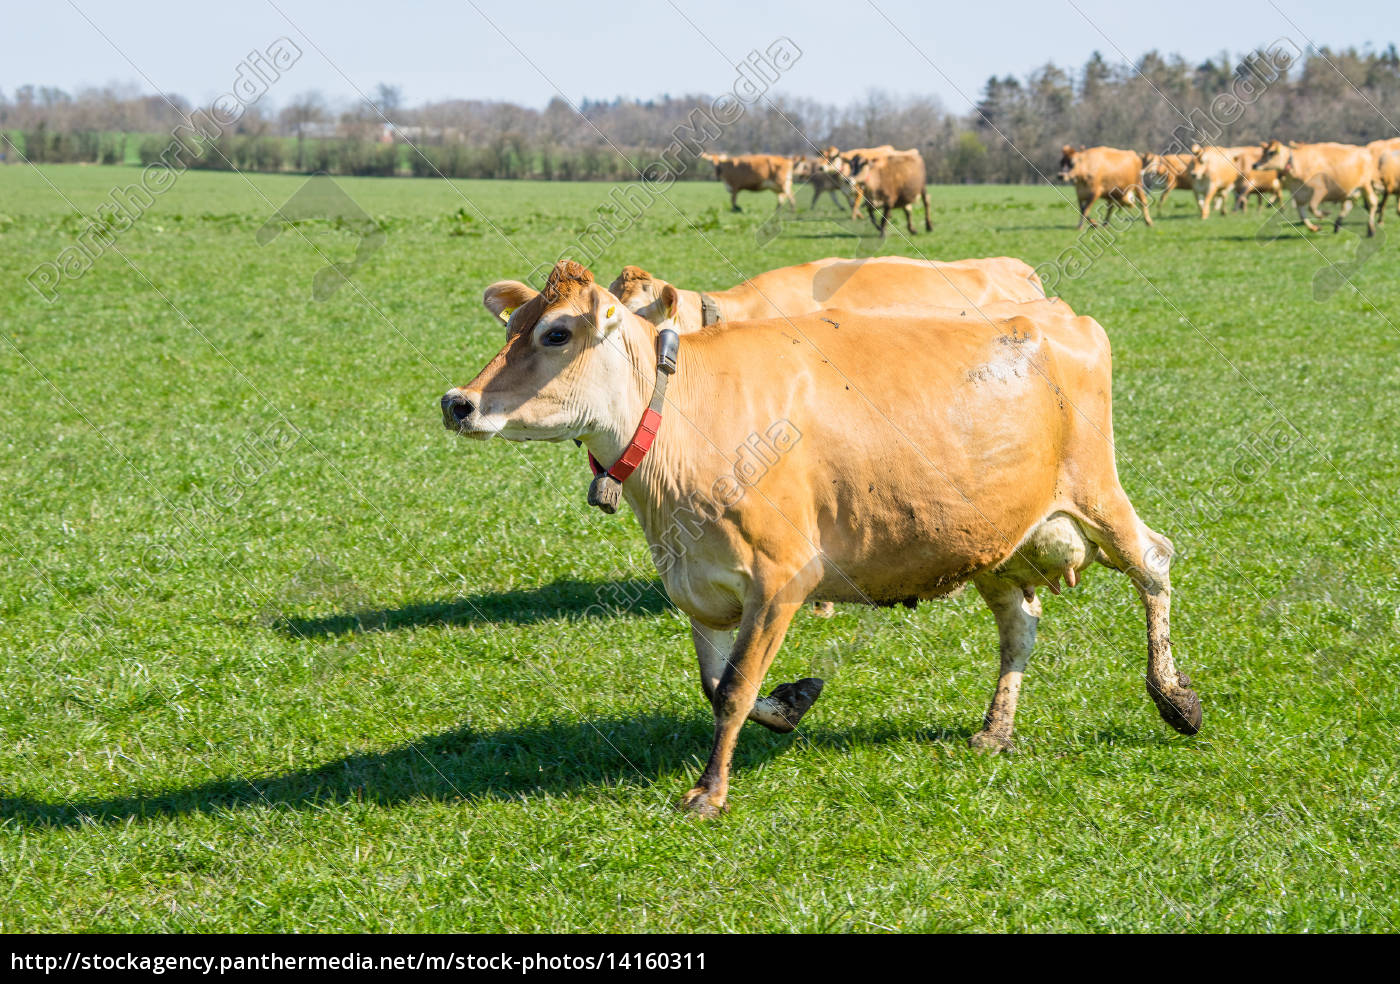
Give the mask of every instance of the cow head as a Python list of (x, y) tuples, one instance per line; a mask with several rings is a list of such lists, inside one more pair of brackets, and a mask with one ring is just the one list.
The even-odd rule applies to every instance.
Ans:
[(600, 432), (610, 434), (634, 427), (633, 404), (650, 391), (656, 332), (625, 308), (613, 295), (594, 282), (591, 272), (573, 261), (562, 261), (552, 270), (542, 293), (518, 281), (500, 281), (486, 289), (483, 302), (491, 313), (507, 323), (507, 344), (469, 384), (449, 390), (440, 400), (445, 427), (475, 440), (499, 436), (511, 441), (585, 439)]
[(1160, 155), (1148, 152), (1140, 155), (1143, 170), (1142, 171), (1143, 180), (1147, 181), (1166, 177), (1165, 159)]
[(659, 327), (675, 314), (677, 300), (675, 288), (637, 266), (627, 265), (609, 287), (609, 291), (630, 311)]
[(1203, 182), (1206, 177), (1207, 166), (1206, 159), (1209, 148), (1198, 145), (1193, 145), (1193, 151), (1194, 157), (1191, 163), (1190, 173), (1194, 182)]
[(1074, 167), (1074, 159), (1078, 152), (1073, 146), (1067, 144), (1062, 147), (1062, 156), (1059, 164), (1058, 179), (1061, 181), (1071, 181)]
[(1281, 171), (1288, 174), (1291, 167), (1292, 149), (1285, 145), (1279, 140), (1267, 140), (1262, 145), (1262, 158), (1253, 165), (1255, 170)]
[(720, 172), (720, 165), (729, 160), (728, 154), (705, 152), (699, 155), (700, 158), (712, 164), (715, 169), (716, 177)]

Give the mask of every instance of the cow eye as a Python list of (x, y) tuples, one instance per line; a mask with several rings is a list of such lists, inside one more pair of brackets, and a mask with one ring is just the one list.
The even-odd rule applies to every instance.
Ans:
[(542, 337), (543, 345), (556, 347), (561, 346), (567, 343), (571, 336), (571, 332), (565, 328), (555, 328), (546, 332)]

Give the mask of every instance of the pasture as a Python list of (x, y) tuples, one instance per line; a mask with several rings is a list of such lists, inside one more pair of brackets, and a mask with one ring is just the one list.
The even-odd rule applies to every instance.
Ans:
[[(386, 234), (346, 286), (313, 302), (317, 271), (355, 256), (356, 237), (333, 222), (307, 222), (260, 245), (256, 232), (306, 179), (188, 172), (80, 279), (47, 304), (23, 280), (82, 231), (68, 202), (87, 211), (140, 174), (134, 168), (0, 167), (0, 483), (0, 929), (135, 931), (1380, 930), (1400, 925), (1397, 788), (1400, 343), (1400, 224), (1391, 213), (1371, 253), (1358, 212), (1337, 237), (1234, 215), (1202, 222), (1179, 191), (1152, 230), (1134, 224), (1057, 292), (1106, 327), (1114, 346), (1118, 469), (1143, 520), (1175, 541), (1173, 645), (1205, 704), (1203, 732), (1182, 739), (1163, 724), (1145, 693), (1143, 613), (1125, 578), (1100, 569), (1046, 607), (1022, 696), (1016, 756), (980, 757), (966, 747), (996, 682), (996, 627), (974, 591), (911, 611), (840, 606), (830, 620), (799, 614), (768, 679), (823, 676), (828, 687), (795, 736), (744, 728), (728, 817), (700, 824), (672, 807), (702, 766), (712, 732), (685, 620), (664, 598), (631, 513), (607, 517), (587, 507), (588, 465), (573, 445), (467, 444), (443, 430), (437, 399), (494, 355), (503, 333), (479, 304), (483, 286), (553, 260), (607, 198), (607, 184), (335, 179)], [(735, 215), (718, 183), (679, 184), (589, 264), (605, 284), (628, 262), (690, 288), (720, 288), (772, 267), (879, 245), (834, 212), (760, 236), (774, 196), (745, 194)], [(1040, 265), (1077, 241), (1072, 188), (933, 187), (933, 233), (908, 238), (897, 215), (881, 251), (941, 259), (1008, 254)], [(1352, 283), (1329, 292), (1325, 271), (1341, 267)]]

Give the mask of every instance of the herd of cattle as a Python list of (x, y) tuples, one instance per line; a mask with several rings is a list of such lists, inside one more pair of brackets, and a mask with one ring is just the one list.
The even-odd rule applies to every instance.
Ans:
[[(1175, 189), (1194, 191), (1202, 219), (1225, 208), (1227, 194), (1233, 190), (1235, 210), (1246, 210), (1251, 196), (1281, 207), (1286, 191), (1292, 197), (1301, 221), (1314, 232), (1318, 229), (1309, 216), (1320, 217), (1322, 203), (1341, 203), (1333, 230), (1339, 229), (1357, 198), (1365, 198), (1370, 236), (1390, 195), (1395, 195), (1400, 215), (1400, 137), (1360, 145), (1269, 141), (1245, 146), (1192, 145), (1189, 152), (1157, 154), (1107, 147), (1063, 147), (1058, 178), (1075, 184), (1080, 212), (1079, 227), (1094, 223), (1089, 210), (1102, 199), (1110, 218), (1114, 209), (1136, 209), (1151, 226), (1149, 188), (1161, 187), (1159, 206)], [(903, 208), (909, 233), (914, 234), (913, 206), (922, 201), (926, 230), (931, 228), (925, 164), (918, 149), (900, 150), (886, 146), (841, 151), (831, 146), (814, 157), (703, 154), (731, 194), (731, 207), (738, 211), (738, 192), (772, 190), (795, 210), (794, 180), (806, 180), (813, 188), (813, 208), (825, 192), (840, 206), (838, 192), (844, 195), (853, 220), (859, 218), (862, 203), (883, 237), (891, 209)]]
[[(1046, 295), (1032, 267), (1007, 257), (941, 262), (884, 257), (860, 260), (830, 258), (770, 271), (721, 292), (684, 289), (630, 265), (606, 288), (577, 262), (559, 262), (540, 291), (513, 279), (488, 286), (483, 304), (506, 328), (505, 345), (474, 379), (441, 397), (442, 421), (449, 431), (476, 440), (576, 441), (586, 446), (594, 477), (588, 501), (610, 512), (624, 498), (637, 517), (668, 595), (689, 620), (702, 686), (716, 721), (710, 759), (680, 805), (703, 817), (726, 810), (731, 760), (744, 721), (790, 733), (821, 694), (824, 681), (810, 678), (759, 690), (792, 619), (808, 602), (914, 606), (972, 583), (994, 613), (1000, 640), (1000, 675), (981, 729), (968, 740), (979, 751), (1009, 750), (1021, 683), (1041, 614), (1040, 588), (1058, 594), (1096, 563), (1127, 575), (1146, 609), (1148, 691), (1166, 723), (1194, 735), (1203, 721), (1200, 700), (1173, 660), (1169, 627), (1171, 542), (1141, 521), (1118, 480), (1114, 455), (1110, 347), (1102, 326)], [(922, 162), (909, 153), (884, 155), (899, 162), (872, 175), (876, 155), (862, 150), (849, 159), (858, 194), (884, 208), (923, 197)], [(789, 199), (792, 163), (777, 177), (750, 164), (719, 159), (720, 173), (761, 175)], [(762, 468), (740, 468), (745, 452), (762, 456)]]

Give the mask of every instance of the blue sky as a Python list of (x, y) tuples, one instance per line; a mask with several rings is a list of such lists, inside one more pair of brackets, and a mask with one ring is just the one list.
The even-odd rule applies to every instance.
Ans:
[(1049, 0), (951, 4), (914, 0), (772, 3), (737, 0), (539, 3), (474, 0), (386, 3), (283, 0), (214, 4), (149, 0), (141, 3), (54, 0), (41, 4), (9, 4), (5, 13), (6, 53), (0, 64), (0, 90), (10, 96), (21, 83), (48, 84), (71, 90), (86, 84), (135, 83), (144, 91), (167, 90), (204, 102), (231, 88), (245, 55), (286, 35), (305, 53), (267, 97), (275, 105), (304, 90), (318, 89), (334, 100), (347, 101), (383, 82), (400, 86), (407, 103), (451, 97), (505, 99), (539, 107), (559, 91), (569, 100), (721, 91), (733, 85), (733, 62), (785, 35), (803, 52), (777, 91), (842, 103), (877, 88), (895, 94), (935, 94), (950, 111), (964, 112), (990, 74), (1022, 74), (1048, 60), (1076, 67), (1096, 48), (1112, 61), (1126, 61), (1153, 47), (1198, 61), (1224, 50), (1235, 53), (1288, 36), (1298, 45), (1383, 46), (1400, 39), (1400, 4), (1392, 0), (1358, 0), (1339, 10), (1312, 0), (1260, 0), (1247, 4), (1121, 0)]

